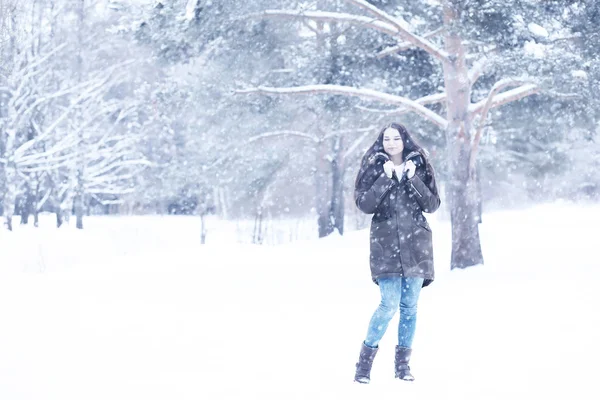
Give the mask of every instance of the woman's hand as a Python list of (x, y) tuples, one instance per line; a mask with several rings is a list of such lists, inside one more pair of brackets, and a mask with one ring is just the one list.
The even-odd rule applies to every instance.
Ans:
[(387, 161), (383, 166), (384, 171), (387, 177), (391, 179), (393, 175), (394, 169), (394, 163), (391, 161)]
[(412, 160), (408, 160), (405, 164), (404, 171), (406, 174), (408, 179), (412, 179), (414, 177), (416, 169), (416, 165), (414, 164)]

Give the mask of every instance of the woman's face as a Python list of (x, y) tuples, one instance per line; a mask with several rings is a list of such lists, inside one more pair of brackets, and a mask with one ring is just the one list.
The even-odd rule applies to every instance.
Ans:
[(402, 138), (398, 130), (390, 127), (384, 131), (383, 140), (383, 146), (386, 153), (391, 156), (397, 155), (402, 153), (404, 149), (404, 146)]

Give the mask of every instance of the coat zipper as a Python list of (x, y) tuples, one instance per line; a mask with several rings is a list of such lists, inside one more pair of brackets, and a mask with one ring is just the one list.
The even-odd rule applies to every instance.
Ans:
[(412, 181), (410, 182), (412, 187), (421, 198), (423, 197), (421, 193), (417, 190)]
[(389, 193), (394, 186), (393, 185), (387, 189), (386, 190), (380, 197), (380, 201)]
[[(400, 227), (398, 216), (397, 207), (398, 197), (395, 198), (394, 211), (396, 222), (396, 232), (398, 240), (400, 247), (402, 247), (402, 242), (400, 239), (400, 232), (399, 225)], [(398, 257), (399, 255), (400, 264), (400, 268), (402, 276), (404, 276), (404, 267), (403, 269), (404, 264), (402, 258), (402, 253), (399, 247), (398, 251), (399, 251)]]

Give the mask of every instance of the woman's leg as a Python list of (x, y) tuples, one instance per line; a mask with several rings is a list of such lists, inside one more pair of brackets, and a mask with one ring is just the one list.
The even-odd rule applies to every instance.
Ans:
[(364, 343), (371, 348), (376, 348), (385, 333), (389, 323), (395, 314), (400, 302), (402, 278), (385, 278), (378, 281), (381, 294), (381, 301), (379, 306), (374, 313), (370, 321), (366, 339)]
[(400, 302), (400, 317), (398, 333), (398, 346), (405, 348), (411, 348), (416, 328), (417, 310), (417, 305), (420, 292), (424, 279), (420, 278), (416, 278), (402, 277), (402, 286)]

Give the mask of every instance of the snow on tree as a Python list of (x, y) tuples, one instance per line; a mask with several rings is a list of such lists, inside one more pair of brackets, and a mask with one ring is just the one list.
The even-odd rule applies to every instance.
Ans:
[[(125, 135), (121, 125), (136, 106), (110, 99), (110, 91), (122, 81), (122, 70), (126, 63), (118, 63), (84, 73), (81, 68), (76, 69), (76, 74), (70, 74), (74, 54), (80, 68), (82, 46), (70, 47), (74, 42), (64, 41), (60, 44), (57, 39), (62, 34), (52, 12), (54, 1), (49, 8), (34, 3), (30, 14), (15, 14), (13, 18), (27, 19), (26, 15), (35, 16), (30, 22), (33, 29), (11, 44), (2, 93), (1, 142), (2, 157), (0, 161), (3, 180), (3, 207), (7, 228), (12, 230), (12, 219), (18, 197), (25, 199), (20, 211), (24, 223), (30, 213), (34, 213), (37, 221), (37, 213), (49, 199), (57, 215), (57, 225), (61, 226), (64, 214), (69, 215), (75, 198), (78, 211), (77, 227), (82, 228), (83, 204), (90, 197), (101, 203), (118, 202), (118, 196), (130, 193), (136, 172), (147, 163), (137, 149), (137, 139), (130, 129)], [(15, 30), (11, 34), (15, 39), (19, 32)], [(79, 2), (80, 10), (85, 2)]]
[[(426, 28), (425, 33), (416, 33), (421, 27), (404, 19), (401, 15), (390, 13), (364, 0), (344, 0), (351, 12), (343, 12), (318, 9), (286, 10), (267, 10), (254, 17), (301, 20), (329, 29), (340, 24), (359, 26), (380, 32), (396, 40), (396, 44), (379, 52), (379, 56), (388, 55), (411, 48), (417, 48), (425, 52), (441, 66), (444, 89), (420, 99), (412, 99), (405, 96), (393, 95), (382, 91), (328, 83), (293, 87), (272, 87), (260, 86), (239, 91), (243, 93), (282, 94), (317, 94), (321, 93), (340, 94), (372, 100), (410, 110), (436, 125), (445, 133), (448, 176), (446, 184), (446, 198), (450, 205), (452, 225), (452, 249), (451, 268), (462, 268), (483, 263), (478, 226), (480, 219), (480, 198), (477, 174), (477, 156), (481, 137), (491, 110), (542, 91), (543, 85), (536, 75), (524, 69), (515, 74), (496, 78), (486, 90), (486, 95), (477, 99), (473, 95), (473, 89), (481, 78), (488, 74), (496, 76), (496, 65), (500, 64), (504, 54), (514, 55), (514, 49), (505, 52), (493, 39), (496, 32), (492, 29), (482, 35), (477, 29), (477, 18), (498, 17), (501, 21), (501, 3), (490, 1), (475, 5), (451, 0), (422, 4), (421, 9), (427, 8), (426, 15), (431, 17), (432, 24), (422, 23)], [(535, 35), (546, 38), (545, 29), (532, 22), (528, 27)], [(441, 109), (437, 112), (427, 107), (433, 103), (441, 104)], [(527, 51), (527, 46), (517, 42), (512, 46)], [(511, 26), (514, 32), (518, 29)]]

